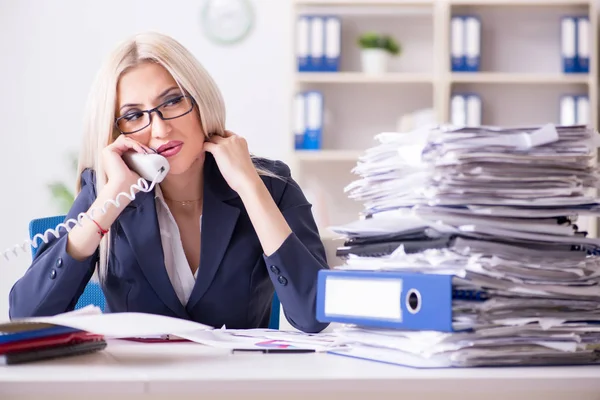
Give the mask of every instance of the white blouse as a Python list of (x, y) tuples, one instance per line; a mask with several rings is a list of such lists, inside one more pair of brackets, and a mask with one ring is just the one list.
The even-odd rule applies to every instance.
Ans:
[[(190, 266), (185, 255), (178, 226), (168, 206), (165, 201), (159, 185), (155, 185), (155, 198), (158, 220), (160, 231), (166, 269), (172, 285), (177, 295), (183, 306), (186, 306), (191, 293), (196, 281), (197, 273), (192, 274)], [(200, 215), (200, 227), (202, 217)]]

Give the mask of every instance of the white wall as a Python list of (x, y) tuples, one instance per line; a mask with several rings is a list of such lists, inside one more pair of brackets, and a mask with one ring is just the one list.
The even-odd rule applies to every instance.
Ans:
[[(209, 42), (203, 35), (200, 25), (200, 12), (203, 1), (175, 0), (114, 0), (92, 1), (70, 0), (0, 0), (0, 134), (2, 149), (0, 160), (1, 197), (0, 202), (0, 250), (21, 242), (28, 237), (27, 225), (32, 218), (57, 214), (46, 187), (47, 183), (58, 179), (73, 180), (68, 162), (64, 157), (78, 149), (81, 133), (82, 113), (88, 88), (102, 59), (118, 41), (138, 31), (155, 30), (172, 35), (190, 49), (212, 74), (222, 90), (228, 109), (227, 128), (246, 137), (254, 153), (287, 161), (290, 138), (288, 131), (288, 104), (290, 60), (290, 0), (252, 0), (256, 13), (256, 26), (250, 37), (240, 44), (230, 47), (220, 47)], [(29, 253), (23, 253), (8, 263), (0, 257), (0, 321), (8, 317), (8, 292), (17, 278), (23, 274), (30, 261)]]
[[(254, 153), (288, 161), (292, 145), (289, 130), (289, 97), (293, 64), (291, 48), (291, 0), (249, 0), (254, 4), (257, 16), (256, 26), (248, 40), (232, 47), (219, 47), (206, 40), (200, 28), (200, 11), (204, 0), (105, 0), (101, 1), (61, 0), (0, 0), (0, 143), (2, 152), (0, 158), (0, 251), (28, 238), (27, 225), (32, 218), (57, 214), (45, 184), (58, 179), (74, 181), (66, 156), (77, 150), (81, 136), (81, 119), (88, 88), (102, 59), (118, 41), (138, 31), (156, 30), (172, 35), (193, 51), (221, 86), (228, 108), (228, 128), (246, 137)], [(337, 136), (326, 135), (329, 145), (337, 145), (353, 131), (358, 132), (361, 127), (383, 127), (381, 120), (389, 121), (384, 130), (393, 129), (395, 119), (405, 111), (404, 102), (390, 104), (400, 110), (385, 112), (382, 119), (380, 105), (370, 119), (358, 111), (366, 107), (364, 97), (354, 98), (347, 96), (348, 89), (343, 88), (334, 94), (340, 101), (339, 114), (351, 118), (336, 128)], [(18, 258), (6, 263), (0, 256), (0, 321), (7, 318), (7, 295), (15, 280), (24, 273), (30, 261), (29, 253), (22, 253)], [(362, 149), (370, 144), (374, 130), (345, 143), (350, 148)], [(483, 94), (494, 100), (495, 105), (511, 103), (501, 89), (488, 96), (487, 88)], [(399, 33), (412, 26), (416, 32), (423, 32), (422, 18), (397, 28)], [(417, 97), (411, 92), (411, 107), (420, 107), (429, 102), (429, 97)], [(384, 95), (395, 88), (369, 88), (367, 94), (378, 89)], [(346, 183), (337, 180), (335, 189), (327, 188), (330, 192), (341, 189)], [(405, 45), (410, 46), (419, 35), (407, 34), (410, 38)], [(349, 24), (352, 44), (357, 26)], [(507, 49), (492, 42), (496, 61), (498, 49)], [(329, 245), (328, 258), (333, 260), (334, 246)], [(505, 114), (521, 117), (515, 110), (508, 110)], [(428, 62), (430, 58), (414, 57), (421, 62)], [(419, 70), (411, 64), (406, 70)], [(546, 60), (535, 60), (539, 66)], [(351, 70), (357, 65), (344, 65)], [(509, 26), (501, 20), (499, 26)], [(312, 171), (323, 175), (322, 170)]]

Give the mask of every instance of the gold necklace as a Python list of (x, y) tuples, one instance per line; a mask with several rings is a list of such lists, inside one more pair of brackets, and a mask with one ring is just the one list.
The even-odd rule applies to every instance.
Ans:
[(192, 205), (200, 201), (202, 201), (202, 199), (190, 200), (182, 201), (178, 201), (166, 198), (165, 199), (170, 202), (177, 203), (183, 206), (187, 206)]

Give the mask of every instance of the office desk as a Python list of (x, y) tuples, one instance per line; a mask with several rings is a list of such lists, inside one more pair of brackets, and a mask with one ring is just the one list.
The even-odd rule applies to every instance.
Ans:
[(26, 365), (0, 367), (0, 399), (45, 399), (52, 398), (88, 400), (101, 399), (200, 399), (330, 399), (441, 399), (445, 400), (488, 399), (517, 400), (522, 399), (562, 399), (577, 400), (600, 399), (600, 367), (584, 367), (418, 370), (325, 354), (231, 354), (227, 351), (190, 343), (151, 344), (122, 341), (110, 341), (107, 349), (95, 354)]

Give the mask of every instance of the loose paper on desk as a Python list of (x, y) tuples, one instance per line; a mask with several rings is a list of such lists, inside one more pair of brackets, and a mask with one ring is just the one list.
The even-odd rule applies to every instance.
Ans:
[(266, 329), (230, 330), (224, 329), (216, 330), (208, 330), (189, 332), (184, 333), (179, 336), (192, 341), (214, 347), (229, 349), (288, 349), (292, 348), (301, 349), (310, 349), (320, 352), (328, 351), (334, 348), (343, 348), (342, 344), (338, 344), (339, 339), (334, 334), (318, 334), (312, 335), (308, 334)]
[(213, 329), (212, 327), (192, 321), (159, 315), (129, 312), (121, 313), (102, 313), (100, 309), (94, 306), (90, 306), (83, 309), (52, 316), (27, 318), (23, 321), (52, 324), (69, 327), (105, 336), (111, 338), (121, 338), (155, 336), (171, 334), (177, 335), (188, 332)]
[[(336, 344), (335, 336), (328, 334), (305, 334), (301, 332), (290, 332), (267, 329), (231, 330), (223, 329), (218, 329), (192, 321), (159, 315), (128, 312), (103, 314), (99, 308), (94, 306), (89, 306), (82, 309), (53, 316), (45, 317), (35, 317), (24, 320), (28, 322), (64, 326), (106, 336), (108, 338), (131, 338), (158, 337), (166, 335), (172, 335), (198, 343), (210, 346), (229, 349), (270, 348), (292, 348), (313, 349), (317, 351), (323, 351), (333, 348)], [(6, 324), (18, 322), (14, 321)]]

